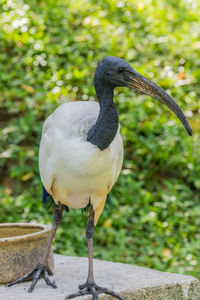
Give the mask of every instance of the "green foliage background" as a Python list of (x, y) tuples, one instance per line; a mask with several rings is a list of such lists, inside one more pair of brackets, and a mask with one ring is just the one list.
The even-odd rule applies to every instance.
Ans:
[[(47, 116), (62, 102), (70, 100), (96, 100), (93, 85), (93, 75), (98, 62), (105, 56), (110, 55), (118, 56), (126, 60), (139, 72), (148, 77), (168, 91), (175, 99), (189, 118), (194, 131), (193, 137), (188, 137), (178, 119), (164, 106), (147, 96), (137, 95), (127, 89), (117, 89), (115, 99), (120, 115), (121, 129), (125, 146), (125, 159), (121, 175), (111, 194), (112, 206), (105, 209), (96, 228), (94, 254), (98, 258), (135, 264), (165, 271), (178, 272), (200, 276), (200, 147), (200, 121), (199, 117), (200, 105), (199, 99), (200, 89), (200, 4), (198, 0), (152, 0), (132, 1), (78, 0), (74, 1), (60, 0), (2, 0), (0, 6), (0, 136), (1, 140), (0, 169), (1, 182), (0, 201), (0, 222), (31, 222), (52, 223), (52, 212), (41, 206), (41, 186), (38, 168), (38, 148), (42, 124)], [(87, 217), (78, 210), (71, 210), (69, 214), (65, 213), (63, 222), (58, 231), (54, 245), (56, 252), (68, 255), (86, 256), (85, 229)]]

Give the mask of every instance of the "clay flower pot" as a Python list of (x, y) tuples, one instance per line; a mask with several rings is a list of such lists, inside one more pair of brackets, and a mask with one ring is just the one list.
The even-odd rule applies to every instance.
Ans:
[[(26, 223), (5, 223), (0, 225), (0, 283), (7, 283), (16, 279), (22, 276), (28, 272), (36, 266), (40, 261), (43, 255), (46, 245), (48, 236), (50, 231), (50, 227), (46, 225)], [(53, 253), (51, 248), (48, 262), (50, 269), (53, 271), (54, 264), (53, 259)]]

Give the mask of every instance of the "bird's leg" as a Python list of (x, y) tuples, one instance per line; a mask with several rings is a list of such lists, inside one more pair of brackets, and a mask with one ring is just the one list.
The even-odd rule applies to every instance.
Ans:
[(60, 204), (56, 205), (52, 229), (49, 236), (47, 243), (44, 254), (39, 264), (32, 270), (28, 273), (17, 279), (7, 284), (7, 286), (11, 286), (18, 283), (31, 279), (32, 279), (32, 283), (28, 291), (30, 293), (32, 292), (34, 288), (37, 283), (38, 279), (42, 277), (45, 280), (46, 284), (54, 288), (58, 287), (57, 286), (49, 280), (48, 275), (51, 276), (53, 275), (52, 271), (49, 269), (48, 264), (48, 257), (49, 253), (55, 234), (58, 227), (61, 222), (62, 216), (62, 205), (59, 203)]
[(86, 229), (86, 236), (88, 247), (88, 258), (89, 262), (88, 271), (88, 276), (85, 284), (81, 285), (79, 285), (79, 291), (66, 297), (66, 299), (71, 299), (80, 296), (91, 294), (93, 300), (97, 300), (98, 299), (98, 295), (103, 293), (108, 294), (121, 300), (125, 300), (122, 297), (113, 291), (111, 291), (106, 288), (96, 285), (94, 278), (93, 269), (93, 255), (92, 250), (93, 246), (94, 226), (94, 210), (92, 204), (91, 207), (88, 221)]
[(88, 268), (88, 276), (85, 284), (79, 286), (80, 289), (83, 289), (86, 285), (87, 284), (92, 284), (94, 283), (93, 266), (93, 246), (94, 228), (94, 211), (92, 205), (91, 207), (89, 217), (86, 229), (86, 236), (88, 247), (88, 263), (89, 261)]

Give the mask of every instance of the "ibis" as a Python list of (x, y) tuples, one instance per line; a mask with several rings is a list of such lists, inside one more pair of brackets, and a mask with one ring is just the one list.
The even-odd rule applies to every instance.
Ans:
[(55, 211), (52, 229), (43, 257), (36, 267), (27, 274), (9, 284), (9, 286), (27, 279), (33, 279), (28, 292), (32, 292), (39, 278), (43, 278), (47, 284), (56, 289), (56, 285), (50, 281), (48, 275), (53, 275), (47, 264), (48, 255), (56, 230), (61, 222), (63, 206), (74, 209), (84, 208), (89, 205), (90, 209), (86, 230), (86, 235), (88, 247), (88, 257), (89, 259), (88, 276), (85, 283), (79, 287), (77, 292), (68, 296), (68, 299), (88, 294), (91, 294), (93, 299), (98, 299), (98, 294), (105, 293), (122, 300), (123, 298), (115, 292), (103, 287), (98, 286), (95, 282), (93, 271), (93, 256), (92, 251), (94, 231), (94, 227), (98, 221), (110, 192), (120, 173), (122, 167), (123, 157), (123, 142), (120, 133), (120, 128), (117, 108), (114, 102), (114, 89), (117, 87), (127, 87), (134, 91), (149, 95), (166, 105), (172, 111), (173, 111), (183, 124), (188, 134), (192, 136), (192, 129), (186, 117), (181, 109), (171, 96), (166, 93), (162, 88), (137, 72), (125, 61), (119, 57), (108, 56), (103, 59), (97, 67), (94, 78), (94, 85), (98, 102), (94, 101), (78, 101), (70, 102), (60, 105), (44, 122), (39, 152), (39, 166), (42, 183), (46, 192), (52, 196), (55, 202)]

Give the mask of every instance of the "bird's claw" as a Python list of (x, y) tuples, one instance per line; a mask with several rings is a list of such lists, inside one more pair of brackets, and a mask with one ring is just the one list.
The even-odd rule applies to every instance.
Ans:
[(85, 284), (81, 285), (79, 285), (79, 291), (73, 294), (68, 295), (65, 299), (71, 299), (79, 296), (90, 295), (88, 294), (92, 295), (92, 300), (96, 300), (98, 299), (98, 295), (103, 293), (108, 294), (120, 300), (124, 300), (124, 298), (123, 298), (119, 295), (113, 291), (111, 291), (106, 288), (98, 286), (93, 282), (92, 283), (86, 282)]
[(38, 279), (42, 278), (45, 280), (46, 284), (52, 287), (53, 288), (57, 288), (57, 286), (49, 280), (48, 275), (51, 276), (53, 275), (52, 271), (49, 268), (49, 267), (43, 264), (39, 263), (33, 270), (19, 278), (14, 281), (8, 283), (6, 286), (11, 286), (18, 283), (28, 280), (32, 279), (32, 283), (28, 291), (30, 293), (32, 292), (34, 288), (37, 283)]

